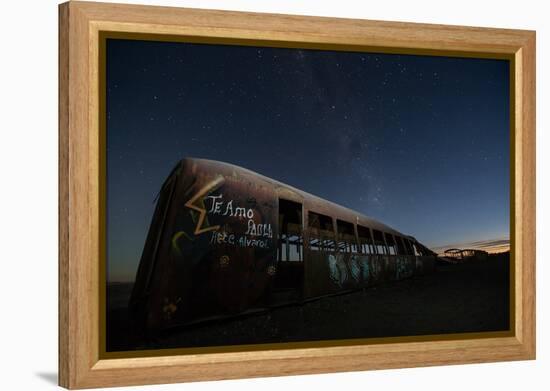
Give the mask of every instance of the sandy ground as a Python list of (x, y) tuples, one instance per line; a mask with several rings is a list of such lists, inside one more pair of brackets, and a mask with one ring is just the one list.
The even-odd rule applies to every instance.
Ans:
[(329, 297), (303, 304), (277, 308), (264, 313), (183, 328), (159, 336), (153, 341), (141, 341), (132, 335), (124, 304), (131, 290), (131, 284), (119, 284), (110, 286), (108, 291), (109, 307), (113, 309), (107, 313), (107, 337), (108, 351), (230, 345), (363, 338), (508, 330), (509, 326), (509, 259), (507, 255), (491, 256), (487, 261), (476, 261), (453, 265), (438, 265), (436, 273), (412, 278), (342, 295)]

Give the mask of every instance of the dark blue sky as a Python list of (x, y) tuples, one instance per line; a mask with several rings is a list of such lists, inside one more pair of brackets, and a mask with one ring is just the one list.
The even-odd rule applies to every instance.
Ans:
[(225, 161), (245, 167), (371, 216), (432, 247), (453, 243), (509, 238), (509, 61), (442, 57), (360, 53), (122, 40), (109, 40), (107, 44), (107, 238), (108, 280), (133, 280), (154, 208), (154, 199), (167, 175), (181, 158), (188, 156)]

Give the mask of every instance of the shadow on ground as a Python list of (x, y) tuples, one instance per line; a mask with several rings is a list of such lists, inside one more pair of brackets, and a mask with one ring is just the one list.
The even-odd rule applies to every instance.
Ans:
[(125, 306), (131, 290), (131, 284), (121, 284), (109, 287), (110, 308), (119, 307), (108, 312), (107, 319), (107, 341), (108, 351), (194, 347), (346, 339), (498, 331), (509, 330), (509, 296), (510, 292), (509, 253), (497, 256), (490, 256), (486, 261), (474, 261), (451, 265), (438, 265), (435, 273), (390, 283), (343, 295), (329, 297), (304, 304), (277, 308), (261, 314), (199, 325), (166, 333), (148, 341), (139, 340), (133, 335)]

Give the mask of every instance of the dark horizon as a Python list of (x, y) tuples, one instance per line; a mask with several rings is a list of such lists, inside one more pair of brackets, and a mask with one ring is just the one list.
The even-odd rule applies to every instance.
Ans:
[(182, 157), (191, 156), (224, 161), (244, 167), (370, 216), (434, 248), (450, 244), (509, 239), (509, 178), (510, 156), (509, 109), (509, 61), (501, 60), (342, 52), (119, 40), (107, 40), (107, 249), (108, 281), (131, 281), (134, 277), (154, 208), (154, 200), (171, 169)]

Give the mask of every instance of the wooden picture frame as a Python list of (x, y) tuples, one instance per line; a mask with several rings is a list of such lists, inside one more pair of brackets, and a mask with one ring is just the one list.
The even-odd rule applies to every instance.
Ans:
[[(68, 389), (302, 374), (530, 359), (535, 359), (535, 33), (530, 31), (265, 14), (81, 2), (70, 2), (59, 5), (59, 384)], [(498, 336), (479, 336), (474, 339), (459, 335), (448, 338), (414, 339), (388, 339), (376, 343), (315, 346), (247, 351), (216, 352), (208, 351), (184, 355), (105, 358), (101, 356), (101, 290), (100, 285), (102, 269), (99, 260), (104, 249), (100, 233), (104, 218), (101, 211), (105, 201), (101, 180), (104, 163), (102, 156), (101, 109), (99, 74), (100, 36), (105, 31), (121, 33), (157, 34), (161, 37), (196, 37), (217, 41), (261, 41), (284, 47), (352, 47), (356, 50), (420, 54), (507, 58), (513, 64), (511, 77), (512, 181), (512, 290), (513, 327), (509, 334)]]

